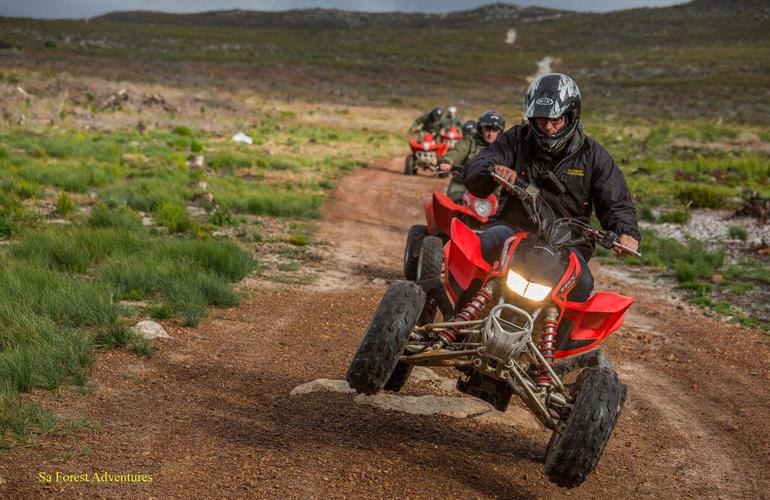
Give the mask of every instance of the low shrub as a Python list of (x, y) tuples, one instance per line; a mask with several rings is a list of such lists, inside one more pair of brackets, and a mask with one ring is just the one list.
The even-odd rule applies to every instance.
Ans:
[(56, 214), (63, 217), (67, 215), (72, 212), (75, 208), (75, 204), (66, 192), (61, 192), (57, 199), (55, 209)]
[(743, 241), (745, 241), (748, 237), (748, 233), (746, 229), (742, 227), (738, 226), (730, 226), (728, 230), (729, 237), (733, 239), (737, 239)]
[(157, 222), (171, 233), (187, 233), (192, 231), (195, 225), (194, 221), (183, 207), (173, 204), (167, 203), (160, 206), (155, 213), (155, 218)]
[(142, 222), (141, 217), (137, 213), (125, 206), (109, 207), (100, 203), (93, 207), (87, 223), (93, 227), (108, 228), (130, 230), (136, 230), (142, 227)]
[(694, 184), (689, 184), (675, 188), (676, 196), (682, 203), (689, 204), (694, 208), (723, 208), (726, 204), (726, 197), (724, 193), (706, 185)]

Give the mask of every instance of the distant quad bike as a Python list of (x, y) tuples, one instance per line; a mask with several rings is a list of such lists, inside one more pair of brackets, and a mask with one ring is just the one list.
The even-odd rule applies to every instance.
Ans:
[(448, 149), (451, 149), (457, 142), (463, 138), (463, 133), (454, 126), (451, 126), (448, 130), (440, 134), (441, 140), (448, 145)]
[(443, 268), (443, 249), (445, 242), (449, 240), (451, 224), (454, 218), (458, 218), (473, 230), (478, 230), (488, 223), (491, 216), (496, 212), (498, 204), (497, 197), (493, 194), (486, 198), (479, 198), (466, 191), (462, 200), (462, 205), (457, 203), (445, 194), (437, 192), (423, 202), (427, 225), (414, 225), (410, 227), (405, 248), (403, 264), (404, 275), (406, 279), (415, 281), (434, 278), (438, 278)]
[[(630, 253), (636, 253), (617, 242), (617, 236), (575, 219), (556, 219), (551, 208), (539, 198), (539, 190), (531, 185), (525, 188), (508, 184), (515, 194), (524, 200), (536, 231), (517, 233), (506, 241), (498, 261), (492, 267), (481, 257), (479, 236), (457, 219), (452, 221), (451, 239), (445, 250), (447, 270), (443, 286), (439, 279), (420, 282), (395, 281), (386, 292), (352, 360), (346, 378), (351, 387), (362, 394), (374, 394), (383, 389), (397, 392), (404, 386), (414, 366), (451, 366), (462, 372), (457, 383), (458, 390), (488, 402), (503, 412), (515, 393), (542, 424), (553, 431), (544, 459), (545, 472), (556, 485), (569, 488), (579, 486), (596, 466), (624, 405), (627, 391), (602, 350), (591, 350), (622, 325), (624, 315), (634, 299), (606, 292), (596, 293), (583, 303), (566, 300), (581, 271), (576, 256), (568, 247), (578, 239), (589, 238), (608, 248), (619, 248)], [(446, 319), (436, 323), (438, 309)]]
[(448, 149), (448, 143), (444, 142), (437, 142), (431, 134), (427, 132), (422, 135), (422, 140), (418, 142), (414, 139), (409, 139), (409, 144), (413, 154), (406, 157), (404, 171), (405, 175), (416, 175), (418, 169), (429, 170), (434, 173), (438, 173), (438, 159), (446, 153)]

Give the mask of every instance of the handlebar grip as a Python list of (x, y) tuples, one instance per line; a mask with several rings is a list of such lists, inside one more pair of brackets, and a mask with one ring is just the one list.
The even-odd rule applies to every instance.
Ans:
[(602, 239), (598, 241), (600, 245), (611, 250), (616, 244), (618, 236), (614, 232), (610, 231), (605, 231)]

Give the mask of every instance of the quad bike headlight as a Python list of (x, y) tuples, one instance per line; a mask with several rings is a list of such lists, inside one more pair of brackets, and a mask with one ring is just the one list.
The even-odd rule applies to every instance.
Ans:
[(529, 300), (536, 302), (541, 301), (547, 297), (551, 291), (552, 287), (539, 284), (527, 280), (519, 274), (512, 270), (509, 270), (506, 282), (509, 289)]
[(477, 214), (482, 217), (488, 217), (491, 211), (492, 205), (488, 200), (478, 199), (474, 201), (474, 209)]

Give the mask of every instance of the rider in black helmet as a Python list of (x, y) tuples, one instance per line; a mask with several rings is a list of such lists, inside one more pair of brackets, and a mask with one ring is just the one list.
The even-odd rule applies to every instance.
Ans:
[(425, 132), (430, 132), (437, 141), (442, 127), (443, 108), (437, 106), (430, 111), (422, 115), (415, 120), (409, 130), (409, 134), (418, 132), (421, 134)]
[(439, 170), (447, 172), (453, 169), (459, 173), (452, 178), (447, 190), (447, 195), (457, 203), (461, 202), (465, 189), (459, 174), (464, 166), (484, 148), (495, 141), (505, 131), (505, 120), (500, 113), (491, 110), (482, 114), (478, 120), (478, 131), (472, 135), (468, 135), (456, 143), (454, 147), (439, 159)]
[(478, 129), (476, 121), (472, 120), (468, 120), (462, 124), (461, 129), (463, 136), (466, 137), (474, 135)]
[[(525, 98), (525, 113), (528, 123), (511, 127), (493, 144), (486, 148), (470, 161), (463, 172), (463, 180), (467, 189), (476, 196), (488, 196), (502, 183), (490, 176), (493, 172), (511, 182), (523, 186), (533, 183), (541, 189), (541, 196), (554, 210), (559, 217), (590, 218), (594, 209), (602, 228), (620, 235), (618, 242), (636, 251), (641, 237), (634, 208), (624, 176), (608, 152), (599, 144), (585, 134), (580, 117), (582, 101), (577, 84), (568, 76), (557, 73), (542, 75), (531, 83)], [(504, 190), (493, 226), (480, 235), (483, 257), (492, 264), (498, 258), (505, 240), (519, 230), (533, 230), (521, 201)], [(582, 272), (568, 299), (575, 301), (586, 301), (593, 289), (593, 279), (587, 264), (594, 250), (592, 242), (584, 241), (573, 248), (581, 262)]]

